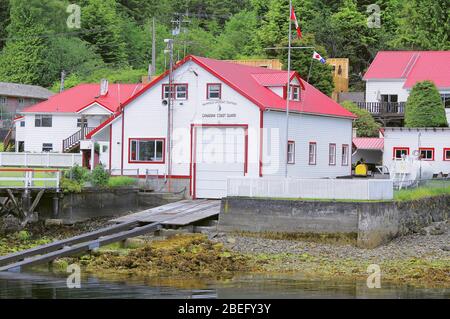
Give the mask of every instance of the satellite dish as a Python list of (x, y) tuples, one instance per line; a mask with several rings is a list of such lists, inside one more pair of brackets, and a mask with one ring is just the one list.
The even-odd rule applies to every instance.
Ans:
[(167, 100), (163, 100), (162, 103), (165, 107), (166, 106), (168, 105), (168, 101)]

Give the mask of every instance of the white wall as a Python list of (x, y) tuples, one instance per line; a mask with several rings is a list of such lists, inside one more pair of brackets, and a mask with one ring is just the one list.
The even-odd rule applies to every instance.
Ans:
[(398, 94), (398, 102), (406, 102), (409, 95), (409, 91), (403, 88), (405, 81), (403, 80), (366, 80), (366, 102), (379, 102), (378, 98), (378, 90), (382, 94)]
[[(53, 143), (53, 152), (62, 152), (62, 141), (81, 129), (77, 125), (77, 119), (82, 116), (78, 114), (67, 113), (53, 114), (52, 119), (52, 127), (35, 127), (35, 114), (25, 114), (23, 119), (16, 121), (16, 152), (18, 149), (18, 141), (25, 141), (25, 152), (42, 152), (42, 143)], [(87, 117), (89, 127), (97, 127), (105, 118), (100, 116), (93, 117)], [(20, 126), (20, 121), (25, 121), (25, 127)]]
[[(420, 129), (421, 130), (403, 128), (402, 132), (398, 129), (394, 130), (390, 129), (385, 129), (384, 138), (384, 146), (383, 165), (388, 167), (391, 165), (393, 156), (393, 147), (410, 147), (410, 155), (420, 147), (429, 148), (435, 148), (435, 161), (428, 161), (432, 167), (435, 174), (442, 172), (445, 174), (450, 173), (450, 161), (443, 161), (443, 148), (450, 148), (450, 129), (435, 129), (437, 131)], [(420, 146), (419, 143), (419, 133), (420, 135)]]
[[(295, 141), (295, 164), (288, 164), (288, 175), (291, 177), (311, 177), (315, 178), (345, 176), (351, 174), (352, 120), (339, 118), (321, 116), (290, 114), (289, 131), (289, 140)], [(264, 113), (264, 133), (263, 156), (263, 176), (267, 175), (284, 176), (286, 159), (287, 154), (285, 140), (285, 128), (286, 113), (270, 111)], [(309, 165), (309, 142), (317, 142), (317, 154), (316, 165)], [(336, 144), (336, 165), (329, 165), (329, 146), (330, 142)], [(342, 166), (342, 145), (345, 144), (349, 145), (348, 166)]]

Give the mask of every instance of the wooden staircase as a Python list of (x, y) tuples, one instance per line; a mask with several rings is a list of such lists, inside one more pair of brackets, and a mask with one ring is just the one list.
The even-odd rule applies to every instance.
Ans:
[(6, 151), (9, 147), (12, 141), (13, 143), (14, 139), (14, 127), (11, 127), (8, 131), (8, 132), (3, 141), (3, 150)]
[(63, 152), (66, 153), (72, 152), (75, 149), (80, 146), (80, 141), (83, 140), (86, 136), (88, 134), (96, 128), (90, 127), (83, 127), (78, 131), (67, 138), (63, 140)]

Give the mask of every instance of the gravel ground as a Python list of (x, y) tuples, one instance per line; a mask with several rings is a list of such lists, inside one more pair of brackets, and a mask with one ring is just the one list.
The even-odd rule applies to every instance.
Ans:
[(302, 254), (306, 253), (312, 256), (323, 258), (358, 259), (381, 261), (399, 259), (422, 258), (432, 260), (450, 259), (450, 233), (448, 225), (444, 233), (439, 235), (425, 235), (415, 234), (397, 238), (385, 245), (372, 249), (366, 249), (358, 248), (349, 244), (348, 245), (330, 244), (292, 240), (281, 240), (220, 234), (216, 239), (232, 250), (243, 253), (266, 254), (277, 254), (281, 253)]

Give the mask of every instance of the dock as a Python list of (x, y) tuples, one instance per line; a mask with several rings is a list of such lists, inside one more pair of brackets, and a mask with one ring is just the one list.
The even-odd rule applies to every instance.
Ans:
[(21, 272), (24, 267), (28, 267), (40, 264), (48, 263), (58, 258), (73, 256), (89, 252), (105, 245), (157, 231), (165, 226), (182, 226), (191, 224), (218, 215), (220, 211), (220, 200), (183, 200), (177, 202), (150, 209), (120, 217), (112, 220), (114, 225), (66, 239), (0, 257), (0, 271)]

